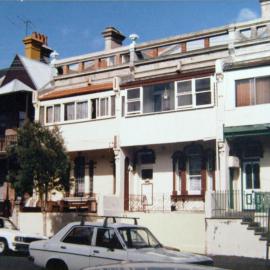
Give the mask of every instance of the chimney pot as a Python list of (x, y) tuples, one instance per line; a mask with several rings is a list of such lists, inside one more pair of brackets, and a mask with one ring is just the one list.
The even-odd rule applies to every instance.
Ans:
[(47, 40), (48, 40), (47, 36), (40, 33), (34, 32), (32, 34), (28, 36), (23, 39), (23, 43), (25, 44), (25, 53), (26, 57), (39, 61), (45, 62), (49, 62), (49, 58), (51, 53), (53, 50), (47, 47)]
[(125, 38), (125, 36), (117, 29), (111, 26), (108, 27), (107, 26), (103, 32), (102, 32), (105, 42), (105, 50), (108, 50), (116, 48), (122, 46), (122, 43)]
[(261, 10), (261, 15), (262, 19), (270, 19), (270, 0), (260, 0)]

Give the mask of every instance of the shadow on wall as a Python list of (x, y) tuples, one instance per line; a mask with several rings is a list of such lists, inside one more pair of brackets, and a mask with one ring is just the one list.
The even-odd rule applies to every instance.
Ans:
[[(72, 222), (81, 221), (82, 217), (81, 215), (85, 215), (85, 214), (77, 212), (75, 213), (45, 213), (44, 222), (46, 225), (46, 231), (47, 236), (51, 236), (55, 234), (65, 226), (70, 223)], [(96, 222), (97, 218), (95, 216), (91, 215), (86, 215), (85, 221), (86, 220), (87, 221)]]

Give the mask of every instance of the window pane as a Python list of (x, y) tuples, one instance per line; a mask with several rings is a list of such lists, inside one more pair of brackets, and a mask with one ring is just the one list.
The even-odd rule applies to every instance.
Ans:
[(190, 190), (193, 191), (201, 191), (201, 177), (199, 176), (193, 176), (191, 177), (190, 178)]
[(86, 101), (82, 102), (78, 102), (77, 105), (76, 118), (79, 119), (84, 119), (88, 117), (88, 102)]
[(246, 106), (251, 105), (251, 80), (249, 79), (245, 79), (247, 80), (242, 80), (236, 81), (236, 106)]
[(75, 118), (75, 104), (73, 103), (67, 103), (69, 104), (65, 104), (65, 113), (64, 120), (74, 120)]
[(60, 122), (60, 107), (61, 109), (60, 105), (55, 105), (54, 108), (54, 122)]
[(122, 117), (125, 116), (125, 96), (122, 96), (122, 100), (121, 98), (122, 103), (121, 106), (122, 104), (121, 109), (121, 115)]
[(201, 174), (202, 160), (200, 156), (190, 156), (189, 159), (189, 175), (199, 175)]
[(181, 106), (185, 106), (192, 105), (192, 95), (190, 94), (186, 95), (182, 95), (177, 97), (178, 106), (180, 107)]
[(133, 99), (140, 98), (140, 88), (138, 88), (136, 89), (128, 90), (127, 93), (127, 99)]
[(202, 105), (211, 104), (211, 92), (202, 92), (204, 93), (200, 93), (196, 94), (196, 105)]
[(47, 107), (46, 114), (46, 122), (48, 123), (52, 123), (53, 121), (53, 107), (51, 106), (49, 107)]
[(192, 82), (190, 81), (185, 81), (183, 82), (178, 82), (177, 85), (177, 93), (180, 93), (191, 92), (192, 88)]
[(245, 167), (246, 179), (246, 189), (252, 189), (252, 169), (251, 164), (247, 164)]
[(98, 99), (92, 99), (91, 102), (91, 119), (96, 119), (98, 116), (98, 105), (99, 107)]
[(42, 124), (44, 124), (45, 117), (44, 112), (44, 106), (41, 106), (39, 112), (39, 122)]
[(96, 246), (108, 248), (113, 249), (122, 249), (122, 246), (118, 238), (113, 229), (98, 229), (97, 233), (96, 242)]
[(111, 96), (111, 116), (115, 116), (115, 96)]
[(82, 245), (91, 245), (92, 238), (93, 234), (93, 228), (91, 227), (76, 227), (69, 233), (63, 241), (65, 243), (77, 244)]
[(134, 102), (130, 102), (127, 104), (127, 108), (128, 112), (133, 112), (140, 111), (140, 101), (136, 101)]
[(259, 104), (270, 103), (270, 77), (266, 78), (257, 78), (256, 81), (256, 104)]
[(175, 105), (175, 101), (174, 84), (172, 83), (161, 83), (163, 84), (159, 84), (147, 86), (143, 87), (144, 92), (143, 99), (143, 113), (159, 112), (164, 111), (173, 110)]
[(108, 98), (104, 98), (100, 99), (100, 114), (101, 118), (103, 116), (107, 116), (108, 114)]
[(85, 158), (83, 157), (77, 157), (74, 162), (75, 163), (74, 170), (74, 174), (76, 181), (75, 191), (77, 196), (81, 196), (84, 194), (85, 190)]
[(260, 169), (259, 164), (255, 164), (257, 163), (253, 164), (253, 169), (254, 185), (254, 189), (260, 189)]
[(195, 88), (196, 92), (206, 91), (210, 91), (210, 78), (206, 78), (202, 79), (197, 79), (195, 82)]

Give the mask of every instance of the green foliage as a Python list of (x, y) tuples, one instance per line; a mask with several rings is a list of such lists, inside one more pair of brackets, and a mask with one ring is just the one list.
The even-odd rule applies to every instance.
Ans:
[(69, 170), (70, 166), (69, 159), (66, 153), (63, 140), (59, 130), (57, 127), (50, 129), (44, 127), (39, 123), (34, 123), (26, 122), (22, 128), (18, 129), (18, 135), (17, 144), (13, 145), (8, 149), (9, 170), (9, 179), (17, 191), (21, 195), (25, 192), (32, 193), (33, 188), (36, 189), (39, 194), (41, 199), (45, 197), (46, 200), (49, 191), (53, 189), (68, 191), (70, 183), (69, 178)]

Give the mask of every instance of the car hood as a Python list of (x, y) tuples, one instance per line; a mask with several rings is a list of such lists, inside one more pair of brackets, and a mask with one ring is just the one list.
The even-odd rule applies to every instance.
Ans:
[[(169, 250), (165, 248), (143, 248), (141, 249), (137, 249), (136, 252), (129, 252), (129, 258), (133, 261), (142, 261), (163, 262), (185, 263), (207, 264), (211, 264), (213, 262), (211, 258), (202, 255), (184, 252)], [(132, 253), (134, 254), (132, 257)]]

